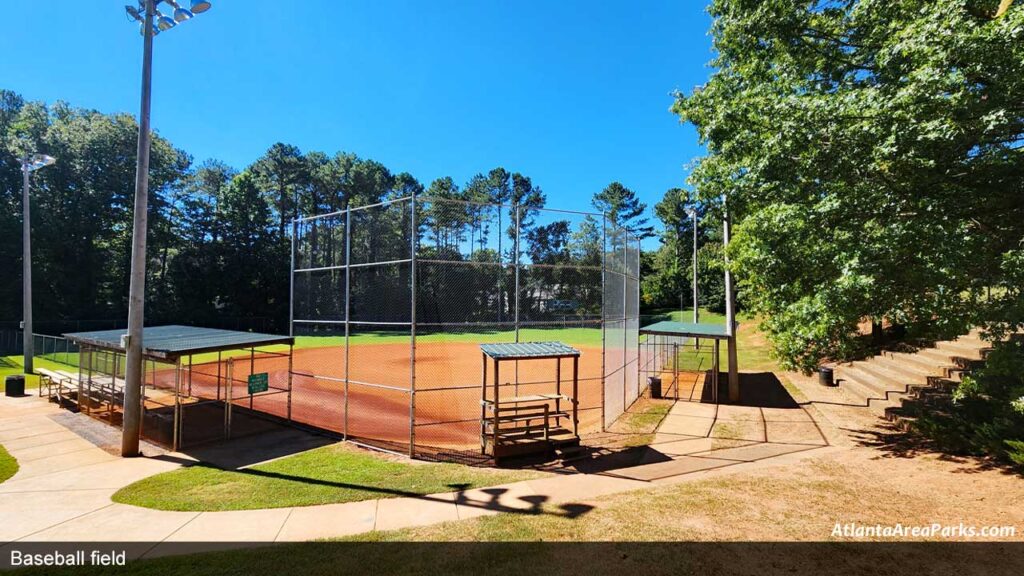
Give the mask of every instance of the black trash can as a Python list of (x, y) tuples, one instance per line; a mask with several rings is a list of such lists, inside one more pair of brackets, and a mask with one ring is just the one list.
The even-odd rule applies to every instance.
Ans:
[(657, 399), (662, 397), (662, 383), (660, 377), (652, 376), (648, 378), (649, 389), (651, 397)]
[(25, 395), (25, 375), (7, 375), (5, 382), (5, 395), (9, 397), (19, 397)]
[(834, 379), (834, 372), (833, 368), (829, 367), (819, 367), (819, 383), (824, 386), (835, 387), (836, 383)]

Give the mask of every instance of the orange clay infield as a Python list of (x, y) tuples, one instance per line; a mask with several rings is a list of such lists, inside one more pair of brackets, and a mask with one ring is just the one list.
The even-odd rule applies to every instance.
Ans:
[[(417, 343), (416, 347), (415, 408), (410, 406), (411, 373), (410, 348), (409, 344), (351, 344), (348, 354), (352, 366), (349, 375), (347, 433), (355, 438), (407, 446), (410, 439), (410, 411), (415, 413), (415, 444), (446, 449), (479, 449), (482, 354), (477, 343)], [(344, 346), (296, 349), (294, 353), (291, 408), (292, 420), (331, 431), (345, 433), (345, 350)], [(253, 409), (283, 417), (287, 415), (288, 357), (257, 354), (250, 370), (249, 356), (234, 358), (232, 396), (234, 405), (249, 406), (246, 378), (251, 373), (268, 372), (270, 391), (252, 396)], [(556, 359), (503, 361), (499, 367), (502, 397), (556, 392)], [(602, 348), (577, 346), (580, 351), (578, 388), (580, 433), (600, 429), (602, 392)], [(194, 364), (189, 386), (187, 372), (183, 371), (183, 391), (190, 386), (191, 396), (198, 399), (225, 398), (226, 384), (217, 385), (218, 363)], [(572, 396), (572, 358), (561, 360), (561, 393)], [(493, 397), (493, 361), (487, 360), (488, 398)], [(173, 380), (173, 371), (157, 376), (162, 388)], [(227, 374), (224, 360), (219, 373)], [(562, 426), (571, 427), (571, 422), (562, 421)], [(561, 409), (571, 412), (564, 402)]]

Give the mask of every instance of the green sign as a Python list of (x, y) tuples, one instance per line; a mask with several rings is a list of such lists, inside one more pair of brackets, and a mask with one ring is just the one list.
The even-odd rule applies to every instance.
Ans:
[(256, 373), (248, 376), (248, 393), (251, 394), (268, 391), (269, 387), (269, 382), (268, 373)]

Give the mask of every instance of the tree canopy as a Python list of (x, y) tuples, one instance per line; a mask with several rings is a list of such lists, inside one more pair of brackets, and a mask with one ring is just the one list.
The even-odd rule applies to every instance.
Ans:
[[(523, 299), (538, 312), (552, 299), (576, 303), (576, 313), (600, 313), (600, 274), (556, 267), (560, 264), (599, 265), (602, 251), (600, 223), (595, 219), (537, 210), (545, 206), (547, 195), (528, 175), (498, 167), (472, 176), (464, 185), (445, 175), (425, 186), (408, 172), (394, 172), (382, 164), (344, 151), (331, 155), (278, 142), (241, 171), (214, 159), (196, 163), (187, 153), (155, 133), (151, 155), (147, 296), (147, 322), (177, 322), (245, 328), (285, 330), (288, 316), (290, 239), (292, 219), (423, 194), (451, 201), (427, 203), (419, 220), (422, 249), (446, 259), (472, 259), (484, 264), (515, 259), (515, 218), (522, 229), (519, 262), (536, 267), (523, 277)], [(50, 106), (26, 101), (14, 92), (0, 89), (0, 252), (10, 255), (13, 270), (21, 261), (21, 178), (18, 154), (40, 151), (58, 157), (57, 164), (32, 174), (35, 311), (39, 321), (114, 320), (126, 316), (138, 124), (130, 114), (102, 114), (59, 102)], [(473, 275), (471, 266), (462, 274), (449, 273), (435, 284), (470, 298), (492, 298), (497, 277)], [(408, 215), (369, 218), (358, 233), (407, 243)], [(21, 318), (21, 282), (0, 284), (0, 320)], [(365, 298), (384, 298), (405, 280), (380, 278), (365, 286)], [(637, 203), (631, 192), (625, 197), (629, 219)], [(359, 236), (356, 240), (368, 245), (387, 244)], [(468, 301), (461, 309), (483, 308)]]
[(760, 314), (778, 355), (786, 366), (811, 369), (823, 358), (842, 358), (856, 352), (859, 323), (866, 319), (903, 325), (912, 331), (954, 333), (973, 323), (1021, 323), (1019, 267), (1024, 229), (1024, 6), (993, 0), (713, 0), (709, 10), (714, 19), (715, 72), (706, 84), (678, 97), (673, 111), (695, 126), (707, 151), (690, 178), (701, 200), (716, 205), (726, 196), (736, 225), (730, 263), (753, 310)]

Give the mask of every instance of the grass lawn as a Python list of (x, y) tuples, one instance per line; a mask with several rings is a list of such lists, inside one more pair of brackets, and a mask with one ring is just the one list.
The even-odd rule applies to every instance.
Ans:
[(14, 475), (18, 471), (19, 467), (16, 459), (7, 452), (1, 444), (0, 447), (0, 484)]
[[(682, 483), (600, 497), (586, 501), (597, 507), (573, 517), (554, 505), (529, 514), (502, 514), (395, 531), (366, 533), (337, 543), (297, 544), (131, 562), (124, 568), (90, 568), (74, 572), (101, 574), (248, 576), (257, 573), (343, 574), (371, 572), (381, 574), (585, 573), (591, 575), (712, 573), (717, 574), (878, 573), (881, 565), (891, 574), (1004, 573), (1009, 558), (1004, 549), (958, 546), (948, 542), (939, 545), (887, 547), (831, 536), (836, 523), (926, 526), (934, 522), (956, 527), (962, 522), (975, 526), (1016, 525), (1020, 517), (1009, 503), (1024, 496), (1020, 480), (992, 470), (975, 473), (966, 483), (956, 463), (942, 457), (878, 458), (876, 452), (841, 451), (795, 464), (760, 468)], [(526, 542), (518, 547), (468, 546), (410, 546), (399, 542)], [(622, 542), (673, 541), (715, 542), (711, 546), (631, 545)], [(541, 542), (620, 542), (604, 547), (550, 547)], [(804, 546), (786, 546), (785, 541), (826, 542)], [(522, 559), (529, 558), (530, 570), (522, 570)], [(917, 482), (906, 482), (907, 474), (916, 474)]]
[(659, 425), (672, 408), (674, 402), (670, 400), (656, 400), (642, 395), (610, 428), (611, 432), (630, 435), (621, 442), (620, 447), (638, 446), (650, 444), (654, 440), (656, 431)]
[[(9, 356), (0, 358), (0, 383), (9, 375), (19, 375), (23, 373), (22, 356)], [(39, 382), (39, 375), (28, 375), (25, 384), (26, 390), (38, 388)], [(59, 366), (51, 366), (50, 363), (42, 363), (37, 360), (37, 367), (55, 368)]]
[[(602, 330), (598, 327), (573, 327), (567, 328), (549, 327), (528, 327), (520, 329), (520, 339), (524, 341), (558, 340), (571, 345), (598, 347), (602, 344)], [(514, 341), (515, 335), (514, 330), (487, 330), (474, 332), (450, 333), (422, 333), (417, 336), (418, 343), (456, 342), (489, 343)], [(384, 344), (409, 343), (409, 336), (390, 332), (367, 332), (349, 335), (352, 346)], [(346, 339), (341, 335), (325, 336), (296, 336), (295, 349), (343, 346)], [(78, 353), (60, 353), (53, 355), (65, 363), (55, 362), (39, 355), (35, 359), (37, 366), (54, 369), (69, 370), (69, 364), (77, 365)], [(653, 315), (679, 321), (691, 321), (692, 311), (666, 310), (654, 311)], [(700, 314), (701, 322), (725, 323), (725, 316), (703, 308)], [(763, 363), (760, 356), (755, 357), (754, 345), (741, 346), (741, 359)], [(217, 353), (196, 354), (193, 358), (194, 363), (216, 362)], [(238, 357), (247, 357), (250, 352), (243, 350), (222, 352), (221, 358)], [(258, 349), (275, 352), (287, 352), (287, 345), (264, 346)], [(7, 356), (1, 360), (21, 366), (23, 361), (20, 356)], [(651, 314), (645, 313), (641, 325), (652, 322)], [(741, 325), (749, 320), (741, 313), (738, 317)], [(740, 340), (742, 344), (744, 336), (741, 329)]]
[(454, 464), (412, 463), (341, 444), (334, 444), (245, 469), (225, 470), (203, 465), (197, 465), (149, 477), (119, 490), (112, 498), (116, 502), (163, 510), (195, 511), (240, 510), (314, 505), (447, 492), (495, 485), (540, 477), (540, 472), (475, 468)]
[[(528, 341), (558, 340), (571, 345), (600, 347), (602, 343), (602, 331), (599, 327), (545, 328), (530, 327), (520, 329), (520, 340)], [(513, 342), (515, 338), (514, 330), (453, 333), (427, 333), (417, 335), (417, 343), (460, 342), (483, 343)], [(350, 335), (350, 342), (353, 346), (387, 344), (408, 344), (409, 334), (402, 335), (391, 332), (369, 332)], [(333, 335), (329, 336), (296, 336), (294, 349), (343, 346), (345, 342), (344, 336)], [(53, 354), (54, 358), (62, 361), (56, 362), (40, 355), (35, 357), (36, 366), (57, 370), (73, 370), (78, 362), (78, 352)], [(2, 370), (14, 370), (8, 373), (20, 373), (23, 358), (19, 356), (0, 357), (0, 375), (7, 374)], [(216, 362), (218, 354), (214, 352), (194, 355), (192, 361), (196, 363)], [(223, 351), (220, 358), (249, 357), (248, 350)], [(287, 352), (288, 346), (284, 345), (260, 346), (258, 351)], [(17, 368), (4, 368), (4, 364), (13, 364)]]

